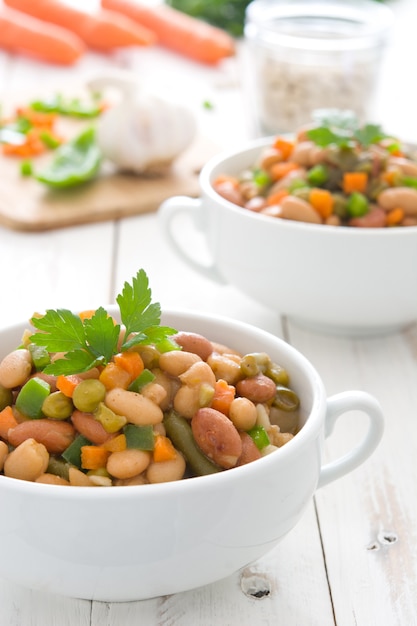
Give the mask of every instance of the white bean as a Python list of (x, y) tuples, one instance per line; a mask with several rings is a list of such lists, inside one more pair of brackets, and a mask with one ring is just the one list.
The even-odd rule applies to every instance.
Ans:
[(11, 389), (25, 383), (31, 372), (32, 366), (32, 360), (29, 350), (24, 348), (20, 348), (8, 354), (0, 363), (0, 383), (3, 387)]
[(119, 415), (125, 416), (128, 422), (139, 425), (151, 425), (159, 423), (163, 420), (163, 413), (160, 407), (148, 398), (138, 393), (119, 388), (115, 388), (107, 392), (105, 400), (106, 406)]

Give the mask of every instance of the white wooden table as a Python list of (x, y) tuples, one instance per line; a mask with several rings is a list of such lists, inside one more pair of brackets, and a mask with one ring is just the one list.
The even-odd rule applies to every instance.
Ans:
[[(377, 396), (386, 415), (386, 431), (379, 449), (362, 467), (317, 493), (302, 521), (270, 554), (230, 578), (197, 590), (141, 602), (114, 604), (64, 598), (26, 589), (0, 579), (0, 626), (172, 626), (266, 626), (417, 626), (417, 325), (399, 334), (361, 339), (338, 338), (301, 330), (227, 286), (219, 287), (200, 277), (176, 259), (163, 240), (155, 213), (121, 220), (34, 234), (0, 229), (1, 325), (28, 318), (35, 311), (49, 307), (88, 308), (112, 302), (126, 280), (130, 279), (141, 266), (148, 272), (154, 297), (165, 307), (183, 307), (228, 315), (262, 327), (285, 338), (309, 358), (321, 374), (329, 395), (348, 389), (363, 389)], [(160, 50), (145, 50), (106, 57), (90, 54), (74, 69), (54, 68), (0, 53), (0, 86), (2, 91), (58, 79), (83, 80), (96, 71), (111, 66), (132, 68), (141, 80), (175, 82), (180, 94), (193, 103), (199, 122), (220, 147), (229, 147), (249, 135), (247, 117), (239, 85), (239, 61), (233, 60), (216, 70), (200, 67)], [(387, 129), (417, 142), (415, 73), (417, 8), (414, 0), (393, 2), (397, 18), (375, 114)], [(346, 417), (326, 444), (330, 459), (355, 440), (361, 428), (354, 415)], [(243, 591), (252, 577), (271, 592), (259, 599)], [(215, 107), (209, 112), (201, 104), (209, 99)], [(417, 285), (404, 285), (404, 289), (416, 289)]]

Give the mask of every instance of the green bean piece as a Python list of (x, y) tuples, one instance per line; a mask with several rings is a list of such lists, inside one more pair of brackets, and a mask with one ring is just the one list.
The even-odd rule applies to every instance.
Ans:
[(277, 385), (277, 391), (274, 399), (272, 403), (275, 407), (285, 411), (295, 411), (299, 406), (299, 398), (297, 394), (291, 389), (285, 386), (281, 385)]
[(72, 400), (77, 409), (84, 412), (92, 412), (96, 411), (100, 403), (104, 401), (106, 393), (106, 388), (102, 382), (97, 379), (87, 379), (82, 381), (75, 387)]
[(339, 217), (339, 218), (344, 219), (348, 216), (347, 202), (347, 198), (341, 194), (334, 193), (333, 196), (334, 200), (333, 213)]
[(174, 445), (184, 456), (188, 464), (196, 476), (202, 476), (219, 472), (222, 469), (210, 461), (202, 452), (195, 442), (192, 432), (191, 426), (188, 420), (171, 410), (165, 417), (163, 423), (165, 427), (167, 435), (171, 440)]
[(13, 402), (13, 396), (12, 391), (11, 389), (7, 389), (0, 385), (0, 411), (4, 409), (7, 406), (11, 406)]
[(56, 391), (46, 397), (42, 405), (42, 413), (47, 417), (52, 419), (61, 420), (67, 419), (72, 414), (74, 407), (72, 400), (60, 391)]
[(245, 377), (249, 377), (254, 376), (260, 373), (264, 373), (269, 366), (271, 362), (270, 357), (265, 353), (248, 353), (242, 357), (240, 364), (240, 368), (242, 373)]
[(69, 463), (61, 459), (59, 459), (51, 455), (49, 461), (47, 469), (47, 473), (50, 473), (60, 477), (66, 480), (69, 480), (69, 470), (71, 466)]
[(271, 365), (266, 369), (265, 374), (274, 381), (277, 385), (281, 385), (287, 387), (289, 384), (289, 376), (287, 371), (281, 366), (276, 363), (271, 363)]

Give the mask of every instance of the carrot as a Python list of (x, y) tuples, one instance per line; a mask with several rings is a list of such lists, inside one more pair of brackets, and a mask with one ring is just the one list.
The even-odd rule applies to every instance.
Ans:
[(10, 52), (24, 54), (53, 64), (66, 65), (72, 65), (82, 56), (85, 50), (84, 44), (79, 37), (65, 28), (45, 22), (10, 8), (3, 7), (0, 11), (0, 47)]
[(277, 137), (274, 142), (273, 146), (280, 151), (284, 160), (288, 160), (294, 148), (294, 143), (282, 137)]
[(231, 386), (224, 379), (218, 379), (215, 385), (214, 395), (211, 404), (211, 408), (215, 409), (227, 416), (229, 415), (230, 406), (235, 396), (235, 387)]
[(405, 216), (405, 212), (402, 208), (398, 207), (391, 210), (387, 213), (386, 224), (388, 226), (393, 226), (397, 225), (401, 223)]
[(106, 466), (107, 460), (110, 454), (108, 450), (98, 446), (91, 446), (87, 445), (81, 447), (81, 468), (89, 470), (94, 470), (102, 468)]
[(155, 439), (154, 447), (153, 452), (153, 462), (160, 462), (172, 460), (176, 458), (176, 451), (171, 441), (168, 437), (162, 435), (158, 435)]
[(126, 437), (124, 434), (120, 434), (106, 441), (101, 446), (106, 450), (110, 452), (117, 452), (126, 450), (127, 446)]
[(7, 440), (8, 438), (8, 431), (13, 428), (15, 428), (18, 424), (13, 412), (11, 406), (6, 406), (0, 413), (0, 438)]
[(57, 389), (63, 393), (66, 397), (72, 398), (73, 393), (76, 387), (82, 380), (81, 376), (75, 375), (58, 375), (56, 381), (56, 385)]
[(131, 351), (125, 351), (127, 352), (120, 353), (114, 356), (114, 361), (116, 365), (120, 367), (124, 370), (130, 375), (131, 381), (135, 379), (141, 374), (144, 369), (144, 364), (142, 359), (139, 353)]
[(285, 162), (279, 162), (272, 165), (269, 171), (271, 178), (275, 181), (281, 180), (283, 178), (292, 171), (299, 169), (300, 166), (294, 162), (289, 161)]
[(107, 9), (116, 11), (130, 18), (153, 31), (156, 35), (160, 44), (193, 60), (209, 64), (216, 64), (226, 57), (234, 55), (235, 47), (233, 38), (224, 31), (201, 20), (190, 16), (164, 4), (158, 4), (154, 7), (143, 4), (134, 0), (102, 0), (102, 6)]
[(95, 313), (95, 309), (88, 309), (90, 310), (85, 310), (78, 313), (80, 314), (78, 314), (81, 320), (83, 321), (86, 319), (90, 319)]
[(9, 0), (4, 0), (5, 4), (24, 13), (28, 14), (47, 23), (51, 23), (66, 28), (77, 36), (89, 47), (104, 52), (118, 47), (150, 45), (156, 43), (156, 37), (153, 32), (120, 13), (101, 9), (93, 15), (72, 7), (59, 0)]
[(118, 387), (126, 389), (132, 380), (130, 374), (123, 368), (119, 366), (113, 362), (109, 362), (103, 369), (99, 376), (99, 380), (104, 384), (107, 390), (114, 389), (112, 388)]
[(312, 188), (309, 194), (309, 201), (315, 210), (319, 213), (321, 217), (325, 219), (331, 215), (333, 211), (334, 205), (334, 198), (330, 191), (324, 189), (318, 188)]
[(365, 172), (345, 172), (343, 176), (343, 191), (346, 193), (359, 192), (365, 192), (368, 182), (368, 174)]

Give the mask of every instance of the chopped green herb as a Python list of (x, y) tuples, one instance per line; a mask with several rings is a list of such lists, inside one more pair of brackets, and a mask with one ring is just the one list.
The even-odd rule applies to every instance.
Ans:
[(56, 375), (62, 374), (66, 375), (84, 372), (97, 365), (106, 365), (116, 353), (138, 344), (154, 344), (165, 351), (179, 348), (169, 338), (176, 330), (160, 325), (160, 304), (151, 302), (151, 291), (148, 285), (148, 277), (142, 268), (132, 280), (132, 285), (126, 282), (122, 292), (116, 299), (119, 306), (120, 318), (126, 328), (125, 339), (120, 349), (118, 345), (120, 327), (108, 314), (103, 307), (99, 307), (91, 318), (82, 320), (79, 316), (66, 309), (47, 310), (44, 316), (31, 318), (31, 323), (39, 332), (32, 335), (29, 341), (39, 346), (45, 346), (49, 352), (64, 352), (65, 356), (46, 366), (43, 372)]
[(93, 96), (91, 99), (87, 98), (66, 98), (60, 94), (57, 94), (48, 99), (32, 101), (29, 106), (35, 111), (49, 113), (59, 113), (59, 114), (73, 117), (86, 118), (94, 118), (101, 114), (102, 108), (97, 96)]

